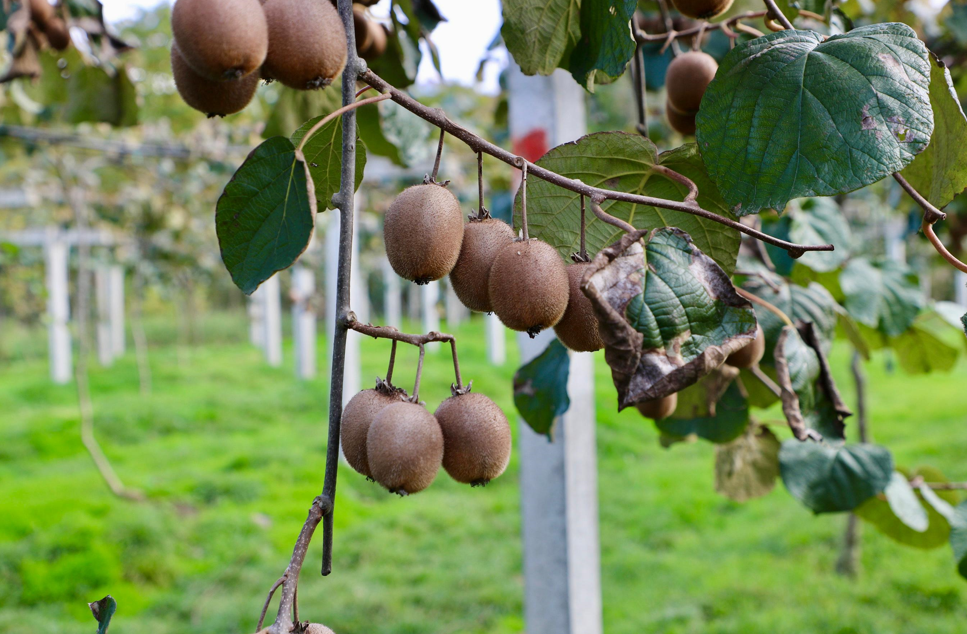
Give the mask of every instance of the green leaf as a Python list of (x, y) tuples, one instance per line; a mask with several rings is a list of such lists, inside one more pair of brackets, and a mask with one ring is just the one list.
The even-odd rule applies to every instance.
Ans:
[(823, 40), (823, 35), (810, 31), (790, 30), (773, 33), (736, 46), (725, 58), (703, 98), (697, 118), (697, 139), (708, 171), (735, 215), (745, 216), (769, 208), (782, 211), (789, 200), (797, 197), (843, 193), (859, 189), (906, 167), (928, 144), (935, 125), (927, 91), (930, 71), (926, 48), (910, 27), (903, 24), (874, 24)]
[(567, 349), (555, 338), (542, 353), (530, 362), (520, 367), (514, 376), (514, 402), (523, 419), (537, 433), (551, 437), (555, 420), (566, 412), (570, 405), (567, 387), (570, 361)]
[(369, 106), (362, 107), (357, 110), (357, 123), (360, 137), (365, 144), (367, 151), (375, 155), (388, 158), (395, 164), (403, 167), (408, 166), (400, 154), (400, 149), (388, 139), (383, 129), (379, 104), (373, 104)]
[(391, 84), (399, 88), (404, 88), (414, 83), (422, 56), (417, 40), (407, 32), (406, 26), (401, 24), (394, 13), (390, 13), (394, 27), (389, 29), (386, 50), (383, 55), (369, 62), (370, 68), (378, 75)]
[(117, 608), (117, 602), (109, 594), (100, 600), (89, 604), (88, 605), (99, 625), (97, 630), (97, 634), (106, 634), (108, 630), (111, 620), (116, 612)]
[(357, 119), (360, 137), (366, 145), (368, 153), (386, 157), (396, 164), (404, 167), (412, 165), (425, 158), (427, 154), (426, 140), (430, 132), (430, 125), (393, 103), (385, 102), (363, 107), (358, 110)]
[(967, 188), (967, 121), (949, 71), (940, 59), (931, 55), (931, 69), (929, 93), (934, 115), (935, 125), (930, 144), (902, 173), (911, 185), (938, 208), (944, 207)]
[(138, 113), (136, 89), (128, 76), (126, 68), (122, 65), (110, 70), (96, 66), (79, 65), (74, 67), (67, 82), (67, 98), (65, 118), (68, 123), (76, 124), (85, 122), (104, 123), (119, 127), (123, 127), (137, 125)]
[(869, 499), (855, 511), (858, 516), (875, 526), (881, 533), (902, 544), (916, 548), (927, 549), (937, 548), (946, 543), (949, 535), (949, 525), (945, 522), (931, 522), (927, 509), (922, 502), (922, 496), (910, 486), (907, 477), (901, 473), (894, 472), (890, 483), (883, 492)]
[(840, 276), (840, 284), (845, 297), (845, 308), (856, 321), (889, 336), (898, 336), (912, 325), (922, 306), (923, 300), (917, 279), (907, 266), (891, 261), (872, 261), (865, 258), (857, 258), (850, 261)]
[[(897, 337), (891, 337), (887, 344), (895, 350), (901, 367), (905, 372), (912, 374), (925, 374), (937, 371), (945, 372), (953, 369), (956, 365), (958, 357), (963, 346), (958, 344), (962, 338), (959, 332), (935, 311), (931, 310), (920, 314), (909, 328)], [(943, 338), (944, 332), (954, 335), (955, 343), (950, 343), (951, 336)]]
[(312, 117), (329, 114), (342, 106), (342, 100), (340, 86), (338, 81), (325, 89), (308, 91), (297, 90), (277, 84), (278, 97), (267, 120), (262, 134), (265, 139), (277, 136), (288, 136)]
[(581, 38), (571, 55), (569, 66), (574, 79), (589, 91), (594, 93), (595, 76), (603, 74), (609, 83), (623, 74), (636, 49), (636, 43), (632, 35), (630, 22), (636, 10), (637, 0), (617, 0), (610, 2), (585, 1), (580, 8)]
[(581, 0), (504, 0), (502, 4), (503, 24), (501, 31), (506, 47), (526, 75), (549, 75), (557, 68), (570, 52), (581, 36), (580, 18)]
[(245, 294), (250, 294), (276, 272), (290, 266), (307, 247), (314, 227), (316, 204), (312, 180), (305, 160), (289, 139), (275, 136), (255, 148), (229, 182), (216, 205), (216, 231), (223, 260), (235, 283)]
[(792, 495), (815, 513), (839, 512), (853, 510), (875, 495), (882, 492), (891, 481), (893, 470), (893, 460), (889, 451), (882, 447), (870, 444), (846, 445), (822, 445), (817, 443), (789, 440), (783, 443), (780, 453), (780, 465), (783, 482)]
[[(749, 425), (749, 404), (736, 383), (732, 382), (728, 386), (724, 394), (716, 404), (714, 413), (710, 415), (690, 417), (688, 410), (682, 413), (678, 407), (672, 416), (655, 421), (655, 425), (663, 434), (683, 438), (693, 434), (716, 444), (728, 443), (738, 438)], [(688, 387), (684, 392), (695, 389), (699, 384)]]
[[(743, 288), (770, 303), (788, 316), (794, 323), (798, 320), (813, 323), (822, 342), (824, 353), (828, 354), (831, 348), (837, 322), (837, 311), (839, 307), (832, 295), (821, 284), (814, 282), (805, 287), (790, 283), (777, 276), (770, 275), (769, 279), (776, 290), (765, 283), (760, 278), (752, 277), (743, 283)], [(766, 308), (756, 305), (755, 310), (757, 318), (766, 336), (766, 350), (762, 364), (771, 365), (775, 344), (784, 325), (782, 319)]]
[(773, 236), (800, 244), (833, 244), (836, 249), (832, 252), (806, 252), (798, 260), (794, 260), (786, 250), (767, 244), (766, 249), (779, 274), (790, 275), (795, 265), (800, 264), (820, 274), (838, 269), (850, 256), (852, 236), (850, 228), (837, 203), (829, 198), (811, 198), (801, 201), (798, 209), (786, 214), (777, 220), (763, 220), (763, 231)]
[[(659, 155), (653, 142), (639, 135), (616, 132), (604, 132), (589, 135), (552, 149), (538, 161), (538, 165), (590, 185), (630, 193), (682, 201), (688, 194), (688, 188), (655, 172), (652, 167), (658, 164), (683, 174), (695, 182), (700, 192), (698, 202), (704, 209), (728, 218), (732, 218), (705, 172), (701, 159), (693, 143)], [(690, 235), (699, 249), (730, 274), (734, 269), (740, 241), (738, 232), (719, 223), (690, 214), (618, 201), (605, 201), (601, 206), (607, 213), (629, 222), (639, 230), (671, 226), (678, 227)], [(578, 250), (580, 241), (580, 195), (537, 179), (528, 182), (528, 217), (529, 233), (551, 244), (566, 258)], [(591, 255), (622, 237), (622, 231), (594, 217), (587, 200), (586, 242)], [(515, 206), (519, 217), (520, 195)]]
[(776, 437), (768, 428), (756, 425), (749, 425), (744, 434), (729, 444), (716, 446), (715, 473), (715, 490), (722, 495), (737, 502), (743, 502), (766, 495), (771, 492), (780, 473), (779, 462), (780, 443)]
[(611, 369), (621, 409), (639, 402), (663, 397), (681, 391), (721, 365), (727, 356), (745, 345), (755, 335), (756, 323), (751, 304), (737, 294), (729, 278), (717, 264), (694, 245), (686, 233), (674, 227), (651, 230), (646, 244), (635, 234), (626, 235), (617, 243), (603, 250), (592, 262), (584, 289), (594, 308), (605, 344), (605, 358)]
[[(342, 117), (338, 116), (326, 123), (308, 139), (302, 150), (303, 157), (315, 188), (315, 197), (318, 208), (323, 210), (333, 208), (332, 197), (340, 189), (342, 158)], [(363, 178), (366, 161), (366, 147), (359, 142), (357, 137), (355, 160), (355, 176), (354, 191), (359, 188)], [(306, 122), (294, 133), (290, 139), (293, 146), (297, 147), (312, 127), (324, 117), (319, 116)]]
[(953, 523), (950, 537), (950, 541), (958, 568), (959, 574), (967, 580), (967, 501), (956, 507), (956, 512), (958, 517), (957, 521)]

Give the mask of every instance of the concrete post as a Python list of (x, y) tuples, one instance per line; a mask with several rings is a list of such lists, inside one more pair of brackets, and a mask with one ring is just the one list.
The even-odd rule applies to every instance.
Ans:
[(505, 328), (495, 314), (488, 314), (484, 316), (485, 321), (488, 361), (493, 365), (502, 366), (506, 361), (506, 338)]
[(907, 262), (906, 249), (906, 245), (904, 239), (904, 233), (906, 226), (906, 222), (905, 218), (888, 218), (883, 226), (883, 230), (886, 254), (889, 259), (902, 264)]
[(249, 331), (251, 344), (264, 351), (265, 341), (264, 342), (265, 327), (263, 321), (263, 316), (264, 308), (261, 296), (261, 287), (250, 295), (247, 300), (248, 314), (250, 321), (250, 327)]
[(279, 367), (282, 363), (282, 335), (280, 285), (279, 275), (275, 274), (263, 283), (260, 288), (263, 310), (263, 319), (264, 333), (263, 337), (265, 357), (268, 364), (272, 367)]
[(469, 317), (469, 311), (462, 303), (457, 296), (450, 282), (449, 278), (445, 278), (445, 309), (447, 328), (450, 330), (456, 329), (465, 319)]
[(964, 308), (967, 308), (967, 274), (958, 270), (954, 272), (954, 281), (955, 301)]
[(70, 311), (69, 306), (68, 273), (69, 246), (58, 234), (54, 228), (48, 234), (45, 246), (46, 283), (48, 296), (47, 305), (50, 372), (52, 381), (57, 384), (66, 384), (72, 380), (72, 348), (71, 337), (68, 325)]
[(109, 291), (109, 318), (111, 334), (112, 353), (115, 358), (124, 354), (126, 345), (125, 316), (125, 277), (124, 268), (119, 265), (111, 265), (109, 269), (109, 282), (108, 287)]
[(292, 270), (292, 309), (294, 352), (297, 377), (301, 379), (310, 379), (316, 377), (316, 354), (317, 350), (316, 331), (316, 315), (312, 300), (315, 292), (315, 276), (311, 269), (296, 264)]
[(109, 269), (106, 265), (100, 264), (94, 269), (96, 320), (96, 344), (98, 360), (101, 366), (108, 367), (112, 365), (114, 360), (113, 349), (113, 342), (110, 319), (110, 274)]
[[(438, 310), (438, 306), (440, 295), (440, 281), (434, 281), (420, 287), (420, 291), (422, 314), (422, 332), (427, 333), (433, 331), (439, 332), (441, 330), (440, 317)], [(425, 347), (427, 352), (438, 352), (441, 348), (441, 342), (428, 343)]]
[(384, 286), (384, 313), (385, 325), (394, 327), (402, 329), (402, 309), (401, 286), (400, 279), (396, 274), (389, 262), (388, 258), (384, 257), (381, 262), (381, 269)]

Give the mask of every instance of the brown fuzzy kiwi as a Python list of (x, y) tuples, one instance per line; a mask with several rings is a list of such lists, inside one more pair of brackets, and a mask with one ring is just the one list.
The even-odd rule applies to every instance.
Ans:
[(727, 11), (733, 5), (733, 0), (672, 0), (675, 7), (680, 13), (691, 18), (698, 19), (707, 19), (716, 17)]
[(31, 20), (40, 28), (44, 29), (48, 23), (55, 15), (55, 8), (46, 0), (29, 0), (30, 13)]
[(456, 394), (443, 402), (434, 413), (443, 434), (444, 442), (443, 467), (454, 480), (474, 486), (481, 486), (496, 478), (504, 472), (510, 460), (512, 441), (508, 420), (501, 409), (487, 396), (476, 393)]
[(374, 20), (369, 20), (367, 24), (370, 32), (370, 45), (364, 50), (360, 52), (360, 56), (369, 62), (382, 56), (386, 49), (388, 41), (388, 30), (386, 26)]
[(370, 21), (366, 15), (366, 8), (358, 4), (353, 4), (353, 11), (355, 42), (357, 53), (361, 56), (363, 51), (369, 48), (372, 44), (372, 33), (369, 27)]
[(405, 396), (405, 391), (393, 387), (378, 379), (376, 388), (360, 391), (344, 407), (341, 426), (341, 440), (343, 452), (350, 465), (359, 473), (369, 478), (372, 477), (368, 463), (367, 444), (368, 431), (375, 417), (383, 408), (402, 401)]
[(672, 129), (683, 135), (695, 135), (696, 129), (695, 114), (679, 112), (670, 102), (666, 100), (666, 106), (665, 111), (668, 122)]
[(661, 420), (673, 414), (677, 407), (678, 397), (677, 392), (665, 397), (637, 403), (635, 406), (641, 415), (654, 420)]
[(566, 267), (569, 280), (569, 298), (567, 307), (562, 318), (554, 327), (555, 332), (559, 340), (569, 349), (580, 352), (593, 352), (604, 347), (598, 328), (598, 320), (595, 314), (590, 300), (581, 289), (581, 284), (590, 264), (586, 262), (577, 262)]
[(532, 336), (558, 323), (567, 308), (569, 293), (569, 279), (565, 264), (555, 249), (545, 242), (535, 239), (511, 243), (500, 250), (491, 269), (488, 284), (489, 294), (494, 312), (505, 326), (514, 330), (526, 332)]
[(458, 199), (445, 187), (430, 183), (411, 187), (400, 193), (387, 210), (384, 220), (384, 241), (388, 259), (398, 275), (421, 285), (440, 279), (450, 273), (459, 258), (464, 231), (463, 219)]
[(367, 450), (369, 466), (373, 478), (391, 492), (403, 495), (416, 493), (428, 487), (433, 481), (442, 463), (444, 450), (443, 435), (437, 420), (423, 406), (410, 402), (399, 402), (384, 408), (377, 414), (370, 427), (367, 438)]
[(714, 79), (718, 66), (714, 58), (704, 52), (696, 51), (689, 51), (678, 56), (669, 64), (666, 74), (667, 99), (678, 112), (694, 114), (698, 112), (702, 98), (710, 82)]
[(63, 19), (57, 16), (53, 16), (47, 23), (44, 28), (47, 39), (51, 47), (58, 51), (62, 51), (68, 48), (71, 42), (71, 39), (68, 25)]
[(755, 339), (747, 343), (744, 347), (729, 355), (726, 361), (727, 364), (738, 368), (749, 368), (757, 364), (762, 358), (764, 354), (766, 345), (764, 332), (761, 325), (757, 325)]
[(497, 219), (490, 218), (482, 220), (472, 220), (464, 226), (464, 234), (458, 260), (450, 273), (449, 279), (455, 293), (461, 302), (471, 310), (479, 312), (489, 312), (493, 311), (488, 288), (489, 272), (498, 253), (502, 248), (512, 243), (514, 239), (514, 233), (509, 225)]
[(180, 52), (186, 62), (198, 75), (213, 81), (233, 80), (247, 76), (257, 70), (265, 60), (269, 44), (267, 22), (259, 0), (177, 0), (172, 10), (171, 27)]
[(268, 26), (269, 46), (263, 69), (266, 75), (293, 89), (308, 90), (326, 87), (342, 72), (347, 60), (347, 37), (342, 21), (332, 3), (316, 0), (268, 0), (263, 7)]
[(190, 106), (212, 117), (233, 114), (245, 108), (255, 95), (259, 82), (259, 76), (254, 73), (236, 80), (226, 81), (211, 81), (199, 75), (187, 64), (176, 45), (173, 45), (171, 51), (171, 64), (176, 87), (183, 100)]
[[(303, 632), (303, 634), (335, 634), (331, 629), (323, 625), (315, 623), (310, 623)], [(270, 626), (259, 631), (257, 634), (271, 634), (272, 631)]]

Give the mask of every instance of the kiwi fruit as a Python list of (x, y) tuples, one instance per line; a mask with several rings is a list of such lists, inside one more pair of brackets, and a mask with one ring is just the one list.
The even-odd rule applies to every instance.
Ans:
[(670, 395), (662, 398), (645, 401), (635, 404), (636, 408), (642, 416), (656, 420), (661, 420), (673, 414), (677, 407), (678, 397), (676, 392)]
[(585, 274), (590, 266), (589, 262), (577, 262), (566, 267), (569, 281), (569, 297), (567, 307), (560, 321), (553, 327), (558, 338), (567, 348), (579, 352), (593, 352), (604, 347), (598, 328), (598, 320), (594, 312), (592, 303), (580, 288)]
[(331, 3), (318, 0), (268, 0), (263, 7), (268, 26), (269, 40), (268, 50), (263, 69), (266, 75), (293, 89), (308, 90), (326, 87), (342, 72), (347, 60), (347, 36), (339, 14)]
[(464, 232), (464, 223), (458, 200), (449, 190), (440, 185), (431, 183), (411, 187), (400, 193), (387, 210), (384, 220), (384, 241), (388, 259), (398, 275), (421, 285), (442, 278), (451, 272), (459, 258)]
[(367, 437), (369, 429), (376, 415), (385, 407), (400, 402), (405, 395), (404, 391), (391, 386), (379, 380), (375, 389), (364, 390), (356, 394), (345, 406), (342, 417), (341, 432), (342, 449), (346, 459), (357, 472), (367, 477), (372, 477), (369, 467), (367, 452)]
[(49, 45), (56, 50), (62, 51), (68, 48), (71, 42), (69, 28), (65, 20), (57, 16), (53, 16), (47, 23), (44, 29)]
[(707, 19), (716, 17), (727, 11), (733, 5), (733, 0), (672, 0), (673, 5), (682, 14), (688, 17), (696, 19)]
[(177, 0), (172, 10), (171, 25), (174, 38), (185, 61), (198, 75), (213, 81), (234, 80), (250, 75), (265, 61), (269, 43), (267, 21), (259, 0)]
[(676, 56), (668, 67), (665, 80), (667, 92), (667, 100), (678, 112), (690, 114), (697, 113), (700, 107), (701, 100), (710, 82), (714, 79), (718, 65), (713, 57), (703, 52), (697, 51), (690, 51)]
[(369, 48), (372, 44), (372, 32), (369, 27), (369, 20), (366, 15), (366, 8), (360, 5), (354, 3), (353, 10), (355, 41), (357, 53), (361, 55), (363, 51)]
[(672, 103), (666, 100), (665, 109), (667, 120), (672, 129), (683, 135), (694, 135), (696, 131), (696, 115), (691, 113), (684, 113), (676, 109)]
[(443, 402), (434, 413), (442, 431), (444, 442), (443, 467), (455, 481), (481, 487), (502, 474), (509, 463), (512, 443), (509, 422), (501, 409), (487, 396), (477, 393), (455, 394)]
[(175, 43), (171, 50), (171, 64), (176, 87), (183, 100), (190, 106), (212, 117), (229, 115), (241, 111), (250, 103), (258, 88), (259, 74), (253, 73), (236, 80), (226, 81), (212, 81), (196, 73), (188, 64)]
[(488, 282), (488, 291), (494, 312), (505, 326), (514, 330), (525, 332), (534, 337), (541, 331), (558, 323), (567, 308), (569, 296), (569, 279), (565, 264), (554, 248), (545, 242), (535, 239), (516, 241), (504, 247), (498, 252), (491, 269)]
[(406, 495), (420, 492), (432, 483), (442, 463), (444, 448), (443, 435), (436, 418), (421, 405), (410, 402), (399, 402), (384, 408), (374, 418), (367, 435), (367, 451), (369, 466), (373, 479), (391, 492)]
[(381, 23), (374, 20), (368, 20), (367, 24), (370, 32), (370, 45), (364, 50), (360, 51), (360, 56), (368, 61), (376, 59), (382, 56), (386, 49), (389, 37), (387, 27)]
[(763, 357), (765, 350), (765, 336), (761, 325), (757, 325), (755, 338), (747, 343), (744, 347), (730, 354), (726, 361), (727, 364), (738, 368), (749, 368), (757, 364)]
[(55, 8), (46, 0), (29, 0), (30, 14), (31, 20), (40, 28), (44, 29), (48, 23), (55, 15)]
[(514, 241), (514, 233), (510, 226), (504, 222), (491, 218), (481, 220), (472, 219), (464, 228), (464, 233), (458, 260), (450, 273), (449, 279), (455, 293), (460, 301), (471, 310), (479, 312), (489, 312), (493, 310), (489, 295), (488, 284), (490, 270), (499, 251)]

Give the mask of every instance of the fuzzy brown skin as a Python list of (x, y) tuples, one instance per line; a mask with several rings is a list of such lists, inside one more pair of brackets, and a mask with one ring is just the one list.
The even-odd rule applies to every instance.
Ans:
[(337, 11), (331, 3), (314, 0), (268, 0), (263, 7), (268, 25), (269, 46), (263, 69), (264, 74), (294, 89), (308, 90), (326, 87), (342, 72), (347, 60), (347, 38), (345, 30)]
[(370, 34), (370, 43), (368, 47), (360, 52), (360, 56), (364, 59), (368, 61), (376, 59), (383, 55), (386, 49), (388, 41), (388, 32), (386, 26), (374, 20), (369, 20), (367, 23)]
[(173, 35), (183, 58), (197, 74), (212, 81), (236, 79), (250, 75), (260, 67), (266, 58), (269, 43), (267, 23), (259, 0), (177, 0), (172, 11), (171, 24)]
[(479, 312), (489, 312), (493, 310), (489, 295), (488, 283), (490, 270), (499, 251), (514, 241), (514, 233), (510, 226), (500, 220), (487, 219), (482, 221), (473, 221), (465, 225), (460, 255), (449, 277), (453, 290), (462, 303), (471, 310)]
[(367, 439), (367, 451), (370, 470), (374, 479), (391, 492), (402, 494), (414, 494), (426, 488), (433, 482), (442, 463), (444, 448), (443, 435), (437, 420), (423, 406), (408, 402), (401, 402), (388, 406), (379, 412), (370, 427)]
[(359, 473), (367, 477), (372, 477), (369, 467), (367, 449), (367, 440), (368, 432), (374, 419), (383, 408), (401, 402), (399, 395), (394, 395), (375, 389), (369, 389), (360, 392), (353, 397), (346, 406), (343, 413), (341, 428), (341, 440), (343, 452), (350, 465)]
[(757, 325), (756, 334), (755, 339), (751, 341), (744, 347), (731, 354), (726, 360), (726, 364), (739, 368), (750, 368), (758, 363), (763, 357), (765, 350), (765, 337), (761, 325)]
[(30, 10), (30, 17), (37, 26), (44, 29), (48, 23), (55, 15), (55, 8), (46, 0), (29, 0)]
[(579, 352), (591, 352), (599, 350), (605, 346), (598, 329), (598, 320), (594, 313), (592, 303), (582, 291), (580, 287), (581, 283), (590, 263), (579, 262), (566, 266), (569, 280), (569, 298), (567, 307), (562, 319), (553, 327), (558, 338), (567, 348)]
[(714, 58), (704, 52), (691, 51), (678, 56), (669, 64), (666, 75), (667, 100), (679, 113), (694, 114), (698, 112), (702, 98), (710, 82), (714, 79), (718, 66)]
[(440, 279), (451, 272), (458, 260), (464, 233), (463, 216), (457, 199), (447, 188), (433, 184), (425, 184), (411, 187), (403, 191), (390, 206), (384, 217), (384, 240), (387, 256), (394, 270), (402, 278), (421, 284)]
[(472, 485), (483, 485), (501, 475), (505, 470), (510, 460), (512, 441), (509, 423), (502, 410), (487, 396), (475, 392), (451, 397), (443, 402), (436, 411), (435, 415), (442, 431), (444, 440), (443, 467), (455, 481)]
[(641, 415), (654, 420), (660, 420), (673, 414), (677, 407), (678, 395), (675, 393), (672, 395), (657, 399), (636, 404), (635, 406)]
[(368, 25), (370, 21), (367, 17), (365, 8), (354, 3), (353, 10), (355, 41), (357, 52), (361, 56), (363, 51), (369, 48), (372, 44), (372, 32)]
[(666, 106), (665, 111), (668, 122), (672, 129), (684, 135), (694, 135), (696, 131), (695, 114), (682, 113), (675, 108), (671, 103), (666, 100)]
[(66, 50), (71, 42), (68, 24), (61, 18), (57, 16), (53, 16), (47, 23), (44, 28), (44, 33), (46, 34), (48, 42), (53, 49), (60, 51)]
[(245, 108), (255, 95), (259, 82), (259, 77), (254, 73), (237, 80), (222, 82), (211, 81), (197, 74), (185, 61), (177, 47), (173, 45), (171, 51), (171, 62), (174, 79), (178, 91), (185, 103), (209, 116), (224, 116), (238, 112)]
[(719, 16), (729, 9), (733, 5), (733, 0), (671, 0), (677, 10), (684, 15), (696, 19), (707, 19)]
[(567, 307), (569, 295), (569, 280), (565, 264), (555, 249), (543, 241), (532, 239), (526, 242), (514, 242), (500, 250), (491, 269), (488, 286), (494, 312), (505, 326), (513, 330), (527, 332), (533, 336), (542, 330), (554, 326), (562, 317)]

